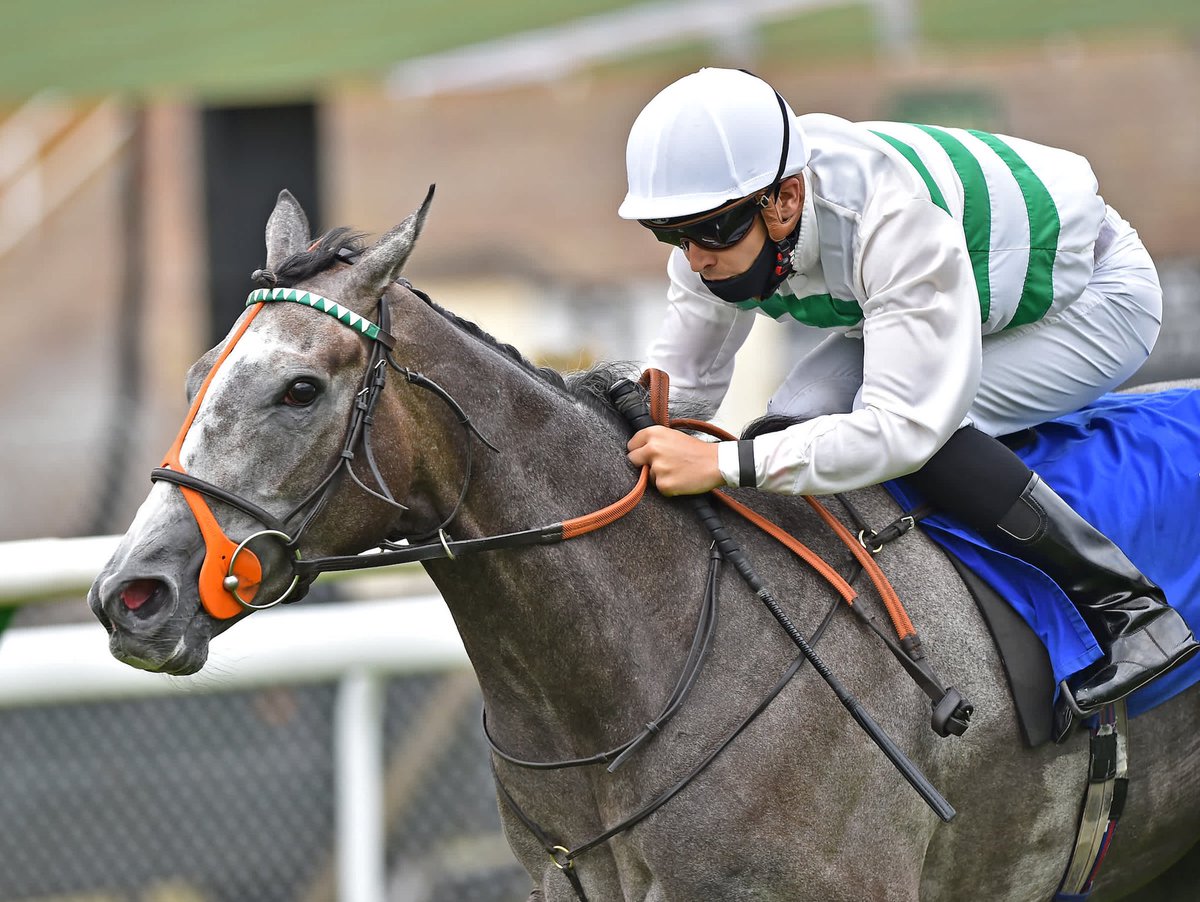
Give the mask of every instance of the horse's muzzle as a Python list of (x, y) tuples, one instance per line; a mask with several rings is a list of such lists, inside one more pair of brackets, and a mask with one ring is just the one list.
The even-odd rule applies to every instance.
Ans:
[(207, 657), (207, 636), (201, 637), (191, 627), (193, 618), (180, 616), (180, 594), (174, 581), (160, 576), (112, 573), (94, 583), (88, 598), (89, 607), (110, 635), (110, 652), (120, 661), (143, 670), (181, 674), (194, 672), (202, 667)]

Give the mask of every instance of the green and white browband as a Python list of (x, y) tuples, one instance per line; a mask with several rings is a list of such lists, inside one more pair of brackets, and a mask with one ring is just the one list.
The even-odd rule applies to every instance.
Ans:
[(280, 301), (286, 301), (298, 303), (328, 314), (371, 339), (382, 341), (390, 347), (392, 343), (391, 337), (376, 324), (352, 311), (331, 300), (307, 291), (285, 288), (257, 289), (250, 293), (245, 306), (249, 307), (257, 303)]

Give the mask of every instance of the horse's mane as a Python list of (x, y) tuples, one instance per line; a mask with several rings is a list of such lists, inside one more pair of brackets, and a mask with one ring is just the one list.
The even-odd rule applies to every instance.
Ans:
[[(466, 333), (499, 352), (523, 369), (563, 393), (571, 400), (580, 402), (597, 413), (624, 423), (609, 400), (608, 389), (617, 381), (628, 379), (636, 383), (643, 371), (637, 363), (630, 361), (613, 361), (601, 362), (587, 369), (563, 374), (552, 368), (536, 365), (523, 356), (515, 346), (499, 341), (474, 322), (465, 319), (439, 305), (429, 297), (422, 295), (430, 307)], [(708, 404), (683, 398), (672, 400), (672, 416), (707, 420), (713, 414)]]
[(741, 439), (751, 439), (764, 434), (781, 431), (799, 422), (803, 422), (803, 418), (786, 416), (777, 414), (767, 414), (748, 423), (743, 429)]
[(561, 390), (569, 390), (564, 377), (557, 371), (551, 368), (535, 364), (526, 358), (515, 346), (500, 341), (477, 324), (458, 315), (440, 305), (422, 292), (417, 292), (430, 308), (442, 316), (455, 326), (469, 335), (496, 350), (527, 372)]
[[(611, 361), (598, 364), (589, 369), (569, 374), (566, 378), (568, 389), (576, 396), (607, 412), (616, 413), (608, 398), (608, 389), (616, 382), (624, 378), (637, 383), (642, 371), (635, 361)], [(714, 412), (708, 403), (683, 396), (672, 397), (670, 414), (674, 418), (709, 420)]]
[[(580, 401), (597, 412), (610, 417), (618, 416), (608, 399), (607, 390), (620, 379), (638, 380), (641, 370), (634, 362), (604, 362), (585, 370), (563, 374), (551, 368), (534, 364), (514, 346), (500, 341), (476, 324), (439, 305), (423, 292), (417, 292), (429, 307), (462, 331), (498, 352), (525, 371), (576, 401)], [(276, 287), (291, 287), (324, 271), (338, 259), (339, 251), (348, 250), (357, 254), (363, 252), (363, 234), (344, 227), (338, 227), (326, 233), (308, 249), (291, 255), (274, 272)], [(706, 403), (679, 399), (672, 402), (672, 416), (701, 419), (707, 419), (714, 413)]]
[[(587, 369), (563, 374), (549, 367), (535, 365), (523, 356), (516, 347), (499, 341), (475, 323), (465, 319), (439, 305), (429, 297), (421, 294), (429, 306), (463, 331), (499, 352), (526, 371), (560, 391), (572, 400), (581, 402), (596, 412), (611, 418), (620, 418), (608, 398), (608, 389), (619, 380), (626, 379), (637, 382), (641, 374), (641, 368), (637, 363), (629, 361), (611, 361), (599, 363)], [(672, 417), (707, 419), (714, 413), (706, 403), (677, 397), (672, 402)]]

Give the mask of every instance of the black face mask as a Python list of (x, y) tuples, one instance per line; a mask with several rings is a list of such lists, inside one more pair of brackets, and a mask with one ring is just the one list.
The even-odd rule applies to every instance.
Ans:
[(775, 242), (766, 236), (762, 249), (746, 271), (736, 276), (719, 280), (709, 280), (701, 276), (703, 283), (717, 297), (729, 303), (737, 303), (752, 299), (763, 299), (771, 296), (782, 282), (794, 271), (792, 253), (799, 228), (797, 221), (797, 229), (781, 242)]

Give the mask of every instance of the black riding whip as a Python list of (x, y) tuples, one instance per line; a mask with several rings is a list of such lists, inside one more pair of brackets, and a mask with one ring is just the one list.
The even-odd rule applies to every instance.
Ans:
[[(821, 660), (774, 598), (734, 538), (729, 534), (706, 494), (686, 496), (715, 541), (720, 552), (735, 568), (771, 613), (806, 659), (829, 686), (842, 704), (939, 818), (948, 823), (955, 815), (955, 810), (918, 768), (891, 739)], [(655, 425), (642, 389), (630, 380), (622, 379), (613, 384), (608, 391), (609, 399), (636, 431)]]

